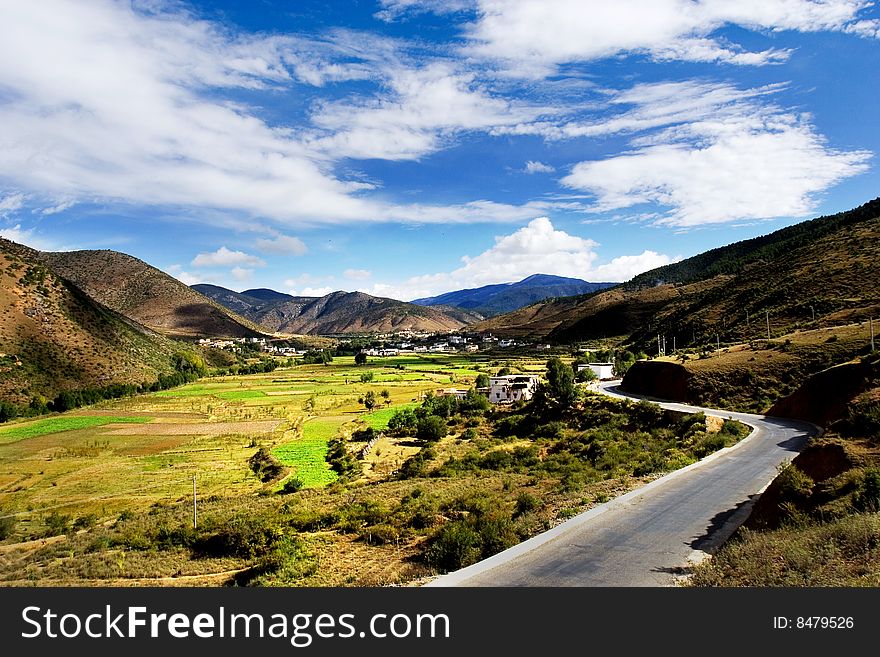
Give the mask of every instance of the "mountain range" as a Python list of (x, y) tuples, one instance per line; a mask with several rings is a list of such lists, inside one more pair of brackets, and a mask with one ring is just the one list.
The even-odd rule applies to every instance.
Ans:
[(742, 341), (765, 335), (769, 322), (771, 333), (811, 325), (862, 321), (880, 312), (880, 198), (852, 210), (803, 222), (760, 237), (718, 248), (645, 273), (618, 287), (579, 296), (546, 300), (478, 323), (472, 329), (510, 336), (528, 336), (560, 343), (616, 337), (638, 348), (656, 348), (657, 335), (677, 336), (679, 346), (716, 341)]
[(417, 299), (411, 303), (426, 306), (451, 306), (466, 309), (484, 316), (489, 317), (516, 310), (520, 308), (551, 297), (565, 297), (590, 293), (617, 285), (616, 283), (592, 283), (579, 279), (540, 274), (536, 274), (514, 283), (504, 283), (454, 291), (432, 297)]
[(337, 291), (321, 297), (296, 297), (266, 289), (246, 290), (240, 293), (218, 286), (197, 283), (192, 289), (250, 320), (269, 332), (330, 335), (352, 333), (389, 332), (407, 330), (435, 332), (454, 331), (480, 320), (482, 316), (467, 310), (451, 307), (426, 307), (391, 299), (371, 296), (361, 292)]

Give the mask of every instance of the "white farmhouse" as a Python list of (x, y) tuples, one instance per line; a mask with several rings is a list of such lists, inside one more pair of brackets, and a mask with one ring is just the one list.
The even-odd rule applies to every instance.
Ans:
[(614, 378), (614, 364), (612, 363), (602, 362), (604, 363), (591, 363), (578, 365), (577, 371), (580, 372), (588, 368), (593, 371), (593, 372), (599, 380), (611, 379)]
[(489, 401), (496, 404), (501, 403), (510, 403), (531, 400), (536, 390), (539, 379), (533, 375), (509, 375), (505, 376), (489, 377)]

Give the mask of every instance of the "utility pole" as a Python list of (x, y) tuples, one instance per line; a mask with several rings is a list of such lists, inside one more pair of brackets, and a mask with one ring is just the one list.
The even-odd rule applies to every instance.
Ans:
[(720, 338), (718, 334), (716, 334), (716, 350), (720, 351)]
[(770, 328), (769, 319), (769, 311), (765, 311), (766, 315), (767, 336), (768, 342), (771, 338)]
[(673, 354), (676, 353), (677, 350), (676, 345), (676, 336), (673, 336)]
[(192, 478), (193, 488), (193, 529), (195, 530), (197, 527), (197, 505), (196, 482), (196, 477), (194, 474)]
[(870, 321), (871, 344), (871, 351), (873, 352), (875, 349), (874, 335), (874, 331), (873, 318), (871, 318)]
[(813, 306), (811, 305), (810, 307), (812, 315), (812, 321), (815, 321), (815, 311)]
[(661, 343), (660, 336), (658, 333), (657, 337), (658, 349), (658, 359), (661, 355)]
[(666, 338), (664, 334), (663, 336), (663, 341), (662, 339), (663, 349), (663, 355), (665, 356), (667, 351), (666, 348)]

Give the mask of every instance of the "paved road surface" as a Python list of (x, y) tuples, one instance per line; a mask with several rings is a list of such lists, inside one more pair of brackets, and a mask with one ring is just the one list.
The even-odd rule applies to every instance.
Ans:
[[(786, 419), (708, 409), (663, 401), (661, 407), (687, 412), (699, 412), (739, 420), (756, 428), (750, 436), (732, 448), (724, 449), (693, 465), (656, 480), (636, 490), (590, 510), (538, 536), (472, 566), (435, 579), (426, 586), (670, 586), (691, 562), (698, 561), (724, 542), (745, 519), (755, 498), (775, 476), (779, 463), (793, 458), (819, 429), (812, 424)], [(605, 393), (623, 397), (615, 382), (600, 385)]]

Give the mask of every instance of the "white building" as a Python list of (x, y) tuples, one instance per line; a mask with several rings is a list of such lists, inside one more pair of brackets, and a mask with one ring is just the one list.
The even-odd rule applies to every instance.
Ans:
[(593, 371), (597, 378), (601, 380), (614, 378), (614, 363), (589, 363), (587, 364), (582, 364), (577, 366), (577, 371), (580, 372), (588, 368)]
[(461, 400), (465, 399), (468, 393), (468, 389), (463, 389), (450, 388), (446, 389), (441, 389), (437, 390), (435, 394), (438, 396), (451, 396), (457, 399)]
[(531, 400), (536, 390), (539, 380), (537, 376), (531, 375), (508, 375), (502, 376), (490, 377), (489, 394), (489, 401), (492, 403), (511, 403), (521, 401), (526, 401)]

